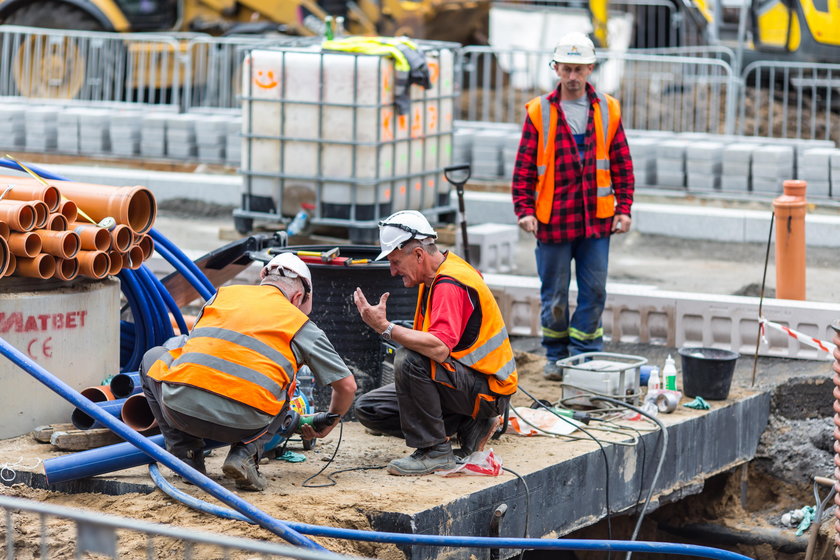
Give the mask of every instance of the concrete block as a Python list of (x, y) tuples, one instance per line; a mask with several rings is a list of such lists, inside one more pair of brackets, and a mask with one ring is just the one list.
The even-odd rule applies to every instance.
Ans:
[(755, 177), (752, 178), (752, 192), (770, 194), (778, 194), (782, 192), (783, 179), (779, 178)]
[(822, 181), (816, 180), (808, 180), (807, 183), (806, 196), (809, 198), (813, 197), (816, 198), (829, 198), (830, 194), (830, 182), (826, 180)]
[(643, 233), (694, 239), (712, 239), (720, 241), (733, 242), (743, 241), (744, 233), (744, 219), (745, 211), (707, 207), (700, 215), (693, 207), (678, 205), (659, 205), (640, 202), (633, 205), (634, 229)]
[(831, 154), (836, 150), (824, 148), (810, 148), (802, 152), (799, 158), (798, 173), (798, 178), (808, 181), (829, 181), (830, 172)]
[(690, 143), (689, 141), (677, 139), (673, 139), (658, 143), (656, 151), (657, 158), (663, 158), (677, 160), (685, 160), (686, 151)]
[[(516, 248), (519, 238), (519, 227), (515, 225), (491, 223), (484, 223), (467, 227), (467, 233), (469, 244), (470, 260), (474, 267), (483, 273), (506, 273), (511, 272), (516, 268), (515, 257)], [(456, 253), (463, 255), (462, 239), (461, 235), (456, 235)]]
[(640, 137), (636, 138), (628, 138), (628, 145), (630, 149), (632, 158), (635, 164), (637, 158), (643, 158), (654, 157), (656, 154), (656, 147), (658, 143), (656, 139), (648, 137)]
[(739, 193), (747, 194), (750, 189), (750, 180), (748, 175), (722, 175), (720, 186), (722, 192)]
[(656, 164), (657, 173), (672, 174), (685, 173), (685, 161), (681, 159), (677, 159), (662, 157), (657, 157)]
[(720, 189), (721, 178), (719, 174), (694, 173), (689, 173), (687, 176), (687, 188), (689, 192), (713, 192)]
[(725, 144), (721, 142), (705, 141), (691, 143), (690, 149), (687, 150), (686, 154), (686, 158), (688, 162), (699, 160), (710, 160), (718, 162), (722, 160), (722, 156)]
[(681, 188), (685, 186), (685, 174), (681, 172), (677, 173), (669, 173), (662, 171), (657, 167), (656, 176), (656, 182), (658, 186), (673, 187), (677, 187)]
[[(514, 213), (512, 199), (509, 193), (495, 193), (471, 191), (465, 191), (464, 198), (466, 215), (470, 223), (480, 223), (517, 224), (517, 219)], [(459, 204), (453, 188), (450, 202), (455, 208)]]
[(720, 160), (716, 161), (712, 160), (688, 160), (686, 166), (686, 171), (688, 175), (693, 175), (706, 174), (720, 176), (722, 169), (722, 164)]

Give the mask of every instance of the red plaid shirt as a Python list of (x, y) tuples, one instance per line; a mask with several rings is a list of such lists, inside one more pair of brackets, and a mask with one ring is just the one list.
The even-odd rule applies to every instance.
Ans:
[[(596, 176), (594, 111), (592, 105), (600, 102), (593, 87), (587, 82), (586, 90), (590, 103), (589, 115), (585, 139), (585, 154), (582, 162), (572, 133), (566, 122), (560, 102), (560, 87), (550, 94), (548, 100), (559, 110), (555, 146), (555, 193), (549, 224), (538, 222), (537, 240), (543, 243), (558, 243), (571, 241), (580, 238), (598, 238), (610, 235), (613, 218), (600, 219), (595, 217), (597, 195)], [(538, 130), (526, 115), (513, 176), (512, 187), (514, 210), (518, 218), (535, 214), (535, 203), (537, 172)], [(610, 172), (616, 199), (616, 214), (630, 215), (634, 189), (634, 177), (631, 156), (623, 128), (620, 121), (615, 136), (609, 148)]]

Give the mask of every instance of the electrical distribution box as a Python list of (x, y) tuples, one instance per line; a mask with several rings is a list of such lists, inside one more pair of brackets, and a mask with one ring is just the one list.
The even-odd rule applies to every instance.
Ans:
[(589, 399), (593, 394), (607, 396), (631, 403), (638, 403), (640, 390), (640, 368), (647, 363), (647, 359), (639, 356), (601, 352), (590, 352), (559, 360), (557, 364), (562, 368), (563, 380), (563, 397), (565, 405), (600, 406), (593, 402)]

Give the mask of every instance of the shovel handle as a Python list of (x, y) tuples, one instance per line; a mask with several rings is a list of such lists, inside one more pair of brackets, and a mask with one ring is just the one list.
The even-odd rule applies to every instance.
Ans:
[[(444, 176), (446, 180), (458, 189), (459, 192), (463, 192), (463, 187), (468, 181), (471, 175), (471, 164), (459, 164), (450, 166), (444, 168)], [(460, 181), (456, 174), (460, 172), (464, 172), (463, 177)]]

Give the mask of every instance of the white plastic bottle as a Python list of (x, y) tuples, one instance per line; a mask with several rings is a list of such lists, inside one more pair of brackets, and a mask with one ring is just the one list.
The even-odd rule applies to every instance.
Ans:
[(661, 384), (658, 367), (652, 367), (650, 373), (647, 386), (648, 386), (648, 392), (662, 389), (661, 388)]
[(664, 385), (666, 390), (676, 390), (676, 380), (677, 374), (674, 359), (668, 354), (663, 371)]

